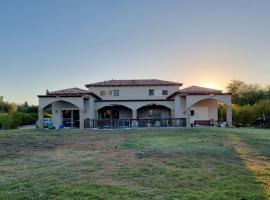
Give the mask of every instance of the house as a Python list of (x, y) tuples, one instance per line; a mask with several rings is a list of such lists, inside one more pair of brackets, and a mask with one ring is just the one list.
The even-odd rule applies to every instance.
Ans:
[(216, 125), (218, 121), (218, 104), (223, 103), (226, 107), (226, 121), (229, 127), (232, 123), (231, 93), (224, 93), (220, 90), (206, 88), (197, 86), (193, 86), (181, 89), (182, 83), (176, 82), (153, 79), (141, 79), (139, 80), (112, 80), (86, 84), (87, 90), (76, 88), (65, 89), (51, 92), (47, 91), (45, 95), (39, 95), (39, 123), (41, 128), (43, 124), (44, 109), (51, 105), (53, 123), (56, 128), (63, 127), (81, 128), (79, 129), (101, 127), (99, 128), (114, 127), (171, 126), (186, 126), (188, 127), (198, 125)]

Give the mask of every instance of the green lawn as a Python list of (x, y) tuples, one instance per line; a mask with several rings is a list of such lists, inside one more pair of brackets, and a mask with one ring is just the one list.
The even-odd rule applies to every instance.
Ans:
[(96, 199), (114, 199), (118, 200), (127, 199), (201, 199), (205, 200), (210, 199), (227, 200), (270, 199), (270, 130), (244, 129), (216, 129), (212, 128), (206, 129), (192, 128), (194, 129), (165, 129), (106, 131), (74, 130), (66, 131), (20, 130), (0, 131), (0, 199)]

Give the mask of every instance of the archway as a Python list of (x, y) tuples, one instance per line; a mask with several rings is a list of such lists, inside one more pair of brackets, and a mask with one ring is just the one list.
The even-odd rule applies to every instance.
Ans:
[(132, 114), (132, 110), (129, 108), (125, 106), (116, 104), (112, 104), (104, 106), (97, 110), (98, 117), (97, 124), (98, 127), (105, 128), (125, 127), (130, 127), (131, 125)]
[(155, 104), (148, 104), (137, 109), (137, 113), (138, 125), (141, 126), (169, 126), (169, 123), (171, 123), (171, 109), (163, 105)]
[[(205, 125), (210, 126), (231, 126), (232, 124), (232, 115), (231, 106), (229, 102), (228, 104), (228, 99), (216, 98), (212, 98), (206, 97), (208, 98), (201, 98), (196, 101), (195, 101), (187, 107), (187, 126)], [(220, 108), (222, 108), (223, 116), (225, 113), (225, 119), (220, 117), (221, 116), (219, 112)]]
[(83, 127), (82, 110), (76, 105), (68, 101), (60, 100), (56, 100), (58, 101), (51, 101), (47, 104), (42, 104), (46, 106), (41, 106), (39, 109), (39, 127), (42, 128), (49, 128), (46, 123), (47, 120), (44, 120), (44, 110), (49, 107), (51, 107), (52, 121), (53, 126), (56, 128), (66, 127), (69, 128), (81, 128)]
[(132, 117), (132, 110), (129, 108), (125, 106), (116, 104), (112, 104), (103, 107), (98, 110), (98, 119), (131, 119)]
[(170, 118), (171, 114), (171, 109), (163, 105), (155, 104), (149, 104), (144, 106), (143, 106), (137, 109), (137, 115), (139, 119), (151, 119)]

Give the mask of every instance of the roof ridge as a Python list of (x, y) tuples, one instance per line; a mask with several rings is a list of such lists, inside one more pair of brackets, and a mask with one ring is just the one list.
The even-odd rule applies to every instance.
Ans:
[(102, 87), (103, 86), (153, 86), (172, 85), (176, 85), (180, 86), (183, 84), (179, 82), (177, 82), (164, 80), (158, 79), (117, 79), (119, 80), (111, 79), (113, 80), (102, 81), (88, 84), (84, 85), (87, 87), (94, 86), (92, 87), (98, 86)]

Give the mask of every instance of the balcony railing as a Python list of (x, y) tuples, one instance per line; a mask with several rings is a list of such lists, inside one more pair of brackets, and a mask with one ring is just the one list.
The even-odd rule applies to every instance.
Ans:
[(186, 125), (186, 119), (184, 118), (159, 118), (157, 119), (106, 119), (92, 120), (86, 119), (84, 125), (85, 123), (85, 128), (122, 128), (141, 127), (185, 127)]

